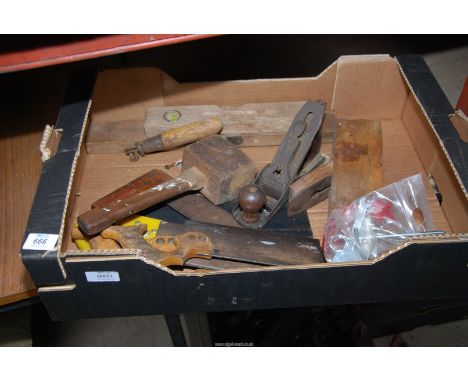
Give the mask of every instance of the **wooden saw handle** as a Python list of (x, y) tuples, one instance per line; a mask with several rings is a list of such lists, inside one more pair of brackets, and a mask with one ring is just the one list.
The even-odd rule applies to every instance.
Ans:
[(127, 227), (117, 226), (112, 226), (102, 232), (101, 236), (106, 239), (112, 239), (118, 242), (124, 248), (131, 248), (141, 250), (143, 255), (149, 260), (153, 261), (165, 266), (170, 266), (175, 265), (182, 266), (188, 260), (195, 257), (206, 259), (210, 259), (213, 250), (211, 242), (205, 234), (197, 231), (187, 232), (179, 235), (159, 236), (151, 239), (145, 240), (142, 235), (146, 232), (146, 225), (140, 225)]

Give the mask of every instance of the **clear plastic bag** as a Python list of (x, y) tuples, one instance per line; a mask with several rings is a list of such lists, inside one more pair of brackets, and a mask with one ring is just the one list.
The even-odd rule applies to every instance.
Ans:
[(348, 206), (331, 211), (324, 233), (324, 253), (326, 260), (330, 262), (361, 261), (375, 258), (384, 252), (401, 244), (411, 234), (433, 230), (434, 228), (428, 207), (427, 198), (421, 174), (417, 174), (370, 193), (354, 201)]

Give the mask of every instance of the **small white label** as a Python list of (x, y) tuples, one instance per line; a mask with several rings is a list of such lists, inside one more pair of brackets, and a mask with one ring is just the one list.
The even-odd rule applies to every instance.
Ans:
[(54, 249), (58, 239), (58, 234), (31, 233), (30, 233), (27, 238), (23, 246), (23, 249), (32, 250), (50, 250)]
[(114, 271), (95, 271), (91, 272), (85, 272), (86, 278), (88, 282), (119, 282), (120, 280), (119, 273)]

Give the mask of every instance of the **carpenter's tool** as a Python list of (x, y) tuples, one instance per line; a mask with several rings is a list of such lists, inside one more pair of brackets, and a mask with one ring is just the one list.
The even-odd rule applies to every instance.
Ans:
[[(189, 219), (201, 222), (231, 226), (240, 226), (228, 211), (214, 205), (202, 195), (198, 193), (189, 193), (172, 199), (168, 203), (169, 206)], [(93, 203), (92, 207), (98, 207), (105, 208), (114, 201), (123, 200), (130, 197), (159, 185), (160, 184), (173, 179), (169, 174), (157, 169), (153, 169), (103, 197)]]
[(98, 235), (91, 237), (87, 237), (79, 230), (77, 226), (72, 227), (71, 235), (72, 239), (80, 250), (103, 250), (116, 249), (121, 248), (114, 240), (106, 239)]
[[(209, 250), (204, 247), (197, 247), (198, 253), (191, 252), (191, 256), (185, 256), (184, 261), (188, 260), (185, 265), (193, 268), (216, 269), (237, 269), (255, 266), (305, 265), (324, 262), (322, 254), (318, 240), (286, 236), (266, 231), (261, 231), (192, 222), (185, 224), (170, 223), (147, 217), (135, 216), (134, 218), (125, 220), (124, 226), (113, 226), (101, 233), (102, 239), (114, 243), (116, 248), (118, 247), (114, 240), (124, 248), (142, 249), (145, 253), (150, 250), (147, 244), (162, 248), (159, 244), (161, 236), (167, 242), (169, 237), (194, 233), (202, 233), (208, 237), (210, 244)], [(161, 262), (159, 258), (153, 257), (153, 260), (166, 265), (180, 265), (181, 261), (173, 262), (174, 261)], [(112, 249), (114, 248), (103, 247), (96, 243), (91, 249)], [(77, 245), (76, 235), (71, 235)], [(191, 257), (199, 258), (187, 260)], [(213, 259), (207, 260), (211, 255)]]
[[(202, 254), (203, 258), (199, 257), (190, 258), (185, 262), (184, 266), (189, 268), (211, 270), (244, 269), (263, 266), (258, 264), (253, 265), (248, 263), (243, 262), (219, 259), (207, 259)], [(92, 238), (86, 238), (76, 226), (72, 230), (72, 239), (80, 250), (88, 251), (91, 250), (111, 250), (121, 248), (119, 244), (113, 239), (106, 239), (99, 235)], [(160, 220), (143, 216), (133, 215), (132, 217), (124, 220), (120, 223), (124, 227), (128, 227), (146, 225), (146, 233), (143, 234), (143, 238), (150, 244), (155, 244), (155, 240), (150, 240), (156, 238)], [(126, 245), (138, 245), (138, 243), (132, 242), (131, 243), (120, 241)], [(131, 232), (135, 233), (134, 227)], [(140, 227), (138, 234), (141, 230)]]
[(139, 157), (147, 154), (172, 148), (197, 141), (201, 139), (220, 132), (223, 126), (221, 120), (215, 118), (211, 118), (195, 122), (169, 130), (165, 132), (146, 139), (140, 142), (136, 142), (134, 147), (126, 149), (126, 153), (129, 157), (131, 161), (137, 161)]
[(124, 218), (151, 206), (192, 190), (198, 190), (212, 202), (217, 205), (234, 199), (242, 187), (254, 179), (256, 171), (256, 166), (244, 153), (221, 137), (216, 135), (205, 138), (186, 147), (183, 152), (183, 171), (181, 175), (174, 179), (166, 182), (123, 200), (118, 200), (105, 207), (100, 207), (89, 210), (78, 217), (78, 225), (84, 233), (91, 235), (99, 232)]
[(288, 199), (289, 187), (296, 177), (310, 149), (314, 139), (321, 125), (326, 104), (321, 101), (307, 101), (296, 115), (272, 162), (265, 167), (257, 177), (254, 183), (246, 186), (240, 191), (238, 200), (239, 204), (233, 211), (233, 215), (241, 225), (251, 228), (262, 228), (276, 213)]
[(302, 166), (298, 175), (300, 177), (308, 173), (314, 169), (327, 162), (331, 159), (326, 155), (320, 152), (322, 141), (324, 140), (329, 143), (334, 141), (335, 136), (337, 127), (337, 119), (333, 113), (327, 112), (329, 113), (324, 113), (321, 125), (319, 131), (313, 141), (312, 146), (303, 162)]
[(88, 240), (84, 235), (79, 229), (77, 224), (75, 224), (71, 231), (71, 237), (75, 244), (79, 250), (90, 250), (92, 249), (90, 244)]
[(303, 176), (299, 178), (291, 184), (289, 193), (288, 210), (288, 216), (293, 216), (313, 206), (326, 199), (330, 191), (331, 177), (333, 168), (333, 164), (330, 160), (328, 163), (322, 165)]
[[(300, 172), (299, 171), (298, 177), (301, 177), (307, 174), (320, 166), (325, 163), (327, 163), (330, 161), (330, 157), (326, 155), (319, 152), (309, 160), (305, 160)], [(314, 144), (315, 146), (315, 142), (314, 140)]]
[(357, 199), (372, 191), (380, 189), (383, 181), (382, 160), (383, 147), (382, 144), (382, 129), (379, 121), (363, 120), (340, 120), (338, 123), (333, 151), (333, 171), (329, 201), (329, 214), (335, 209), (345, 207)]
[(193, 231), (202, 232), (208, 236), (213, 246), (214, 251), (212, 255), (214, 257), (226, 260), (233, 260), (263, 265), (302, 265), (319, 263), (323, 263), (324, 261), (319, 241), (314, 239), (286, 236), (272, 232), (233, 227), (229, 227), (217, 225), (213, 225), (189, 221), (185, 224), (179, 224), (164, 222), (159, 225), (158, 235), (169, 236)]
[(125, 199), (156, 186), (173, 178), (161, 170), (153, 169), (138, 177), (97, 200), (92, 203), (92, 209), (97, 207), (101, 208), (105, 207), (115, 201)]
[(189, 259), (193, 257), (200, 257), (206, 259), (211, 259), (212, 244), (206, 235), (200, 232), (192, 231), (177, 235), (163, 236), (157, 236), (156, 238), (145, 240), (142, 235), (148, 231), (145, 224), (126, 227), (118, 226), (112, 226), (101, 232), (101, 236), (106, 239), (112, 239), (119, 243), (123, 248), (133, 248), (141, 250), (143, 255), (147, 260), (152, 261), (165, 266), (171, 266), (175, 265), (182, 266)]

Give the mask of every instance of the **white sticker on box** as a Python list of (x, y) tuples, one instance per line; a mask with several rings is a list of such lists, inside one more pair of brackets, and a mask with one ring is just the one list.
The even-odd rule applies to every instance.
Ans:
[(86, 278), (88, 282), (119, 282), (120, 280), (119, 273), (114, 271), (94, 271), (90, 272), (85, 272)]
[(31, 233), (30, 233), (27, 238), (23, 246), (23, 249), (30, 250), (50, 250), (54, 249), (58, 239), (59, 235), (57, 234), (32, 233)]

